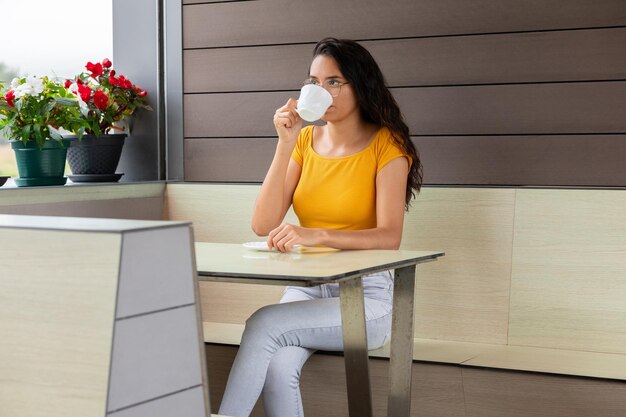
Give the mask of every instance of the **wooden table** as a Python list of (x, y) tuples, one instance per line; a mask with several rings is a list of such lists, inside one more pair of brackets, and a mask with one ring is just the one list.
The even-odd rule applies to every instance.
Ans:
[(390, 354), (388, 416), (399, 417), (409, 416), (410, 411), (413, 338), (413, 316), (415, 269), (417, 264), (435, 260), (445, 253), (436, 251), (379, 250), (360, 250), (314, 253), (285, 253), (252, 251), (238, 244), (204, 243), (196, 242), (196, 258), (199, 280), (251, 283), (270, 285), (312, 286), (335, 282), (339, 283), (349, 411), (351, 417), (372, 417), (371, 393), (369, 380), (368, 359), (362, 280), (363, 275), (386, 270), (395, 269), (392, 328)]

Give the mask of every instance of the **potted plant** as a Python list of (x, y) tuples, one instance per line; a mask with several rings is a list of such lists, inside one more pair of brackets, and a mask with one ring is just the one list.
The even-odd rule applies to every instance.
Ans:
[(0, 85), (0, 137), (9, 141), (15, 153), (19, 178), (14, 179), (17, 186), (63, 185), (68, 178), (63, 177), (67, 150), (70, 141), (62, 137), (57, 129), (65, 123), (70, 114), (69, 110), (73, 106), (75, 101), (60, 82), (45, 77), (30, 76), (14, 78), (7, 90)]
[(75, 110), (75, 115), (62, 127), (74, 134), (63, 136), (72, 140), (68, 153), (68, 161), (73, 175), (69, 177), (75, 182), (87, 182), (118, 181), (122, 174), (115, 173), (121, 154), (125, 138), (130, 131), (131, 118), (141, 109), (152, 110), (147, 103), (147, 93), (122, 75), (117, 75), (109, 58), (97, 63), (88, 62), (85, 71), (76, 76), (73, 80), (66, 80), (64, 86), (77, 100), (78, 106)]

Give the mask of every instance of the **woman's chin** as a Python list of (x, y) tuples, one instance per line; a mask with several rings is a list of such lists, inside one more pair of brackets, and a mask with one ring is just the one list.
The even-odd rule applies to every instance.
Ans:
[(333, 120), (333, 109), (331, 106), (320, 119), (321, 121), (328, 122)]

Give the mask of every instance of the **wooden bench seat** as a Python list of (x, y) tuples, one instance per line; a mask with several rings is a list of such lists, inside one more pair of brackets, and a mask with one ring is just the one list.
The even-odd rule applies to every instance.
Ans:
[[(567, 417), (626, 416), (626, 226), (626, 189), (585, 189), (457, 187), (425, 187), (405, 217), (402, 248), (417, 250), (440, 248), (446, 252), (446, 258), (416, 272), (413, 416)], [(164, 212), (167, 219), (193, 221), (196, 240), (238, 243), (259, 239), (248, 227), (259, 185), (182, 183), (167, 185)], [(283, 287), (211, 282), (199, 283), (213, 403), (218, 403), (246, 319), (258, 308), (279, 301)], [(307, 416), (345, 415), (341, 356), (322, 352), (313, 356), (303, 370), (303, 399)], [(384, 415), (387, 360), (388, 354), (384, 348), (370, 353), (375, 415)], [(292, 212), (286, 222), (298, 222)]]
[[(626, 380), (626, 355), (519, 346), (512, 346), (427, 339), (414, 339), (413, 356), (414, 361), (443, 363), (466, 366), (524, 371), (621, 380)], [(243, 324), (203, 322), (204, 342), (237, 346), (239, 345), (244, 328)], [(369, 352), (370, 358), (389, 358), (389, 348), (386, 346)]]

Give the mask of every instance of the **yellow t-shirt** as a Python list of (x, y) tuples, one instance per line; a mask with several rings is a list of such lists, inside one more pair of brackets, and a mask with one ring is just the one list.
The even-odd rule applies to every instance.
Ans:
[(349, 156), (335, 158), (318, 155), (312, 148), (312, 139), (313, 125), (301, 129), (292, 157), (302, 168), (301, 176), (293, 197), (293, 207), (302, 227), (346, 230), (362, 230), (376, 227), (376, 174), (390, 161), (399, 157), (406, 157), (411, 164), (411, 157), (402, 151), (393, 141), (390, 131), (386, 128), (381, 128), (367, 148)]

